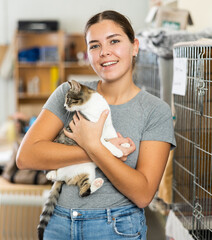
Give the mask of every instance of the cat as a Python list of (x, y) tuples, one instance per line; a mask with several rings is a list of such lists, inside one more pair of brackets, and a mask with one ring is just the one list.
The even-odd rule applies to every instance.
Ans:
[[(84, 197), (89, 195), (93, 193), (99, 189), (103, 184), (104, 180), (101, 178), (95, 178), (95, 172), (96, 164), (92, 162), (86, 163), (72, 165), (48, 172), (46, 176), (48, 179), (54, 181), (53, 185), (40, 217), (40, 222), (38, 228), (38, 234), (39, 240), (43, 239), (43, 235), (44, 231), (53, 212), (57, 202), (63, 183), (65, 183), (68, 185), (75, 185), (79, 187), (79, 193), (80, 197)], [(86, 119), (93, 122), (97, 122), (103, 110), (107, 109), (110, 110), (109, 106), (103, 96), (98, 93), (94, 90), (74, 80), (70, 80), (72, 81), (68, 81), (70, 88), (66, 94), (65, 98), (65, 102), (64, 106), (68, 112), (73, 112), (77, 111), (81, 113)], [(109, 110), (109, 113), (104, 125), (102, 134), (101, 139), (101, 143), (115, 156), (119, 158), (123, 156), (123, 152), (107, 140), (112, 138), (116, 138), (117, 134), (112, 124), (111, 114)], [(76, 145), (76, 142), (65, 135), (62, 129), (54, 141), (60, 143), (70, 145)], [(121, 144), (125, 147), (129, 147), (129, 144)], [(66, 130), (71, 131), (69, 127)]]

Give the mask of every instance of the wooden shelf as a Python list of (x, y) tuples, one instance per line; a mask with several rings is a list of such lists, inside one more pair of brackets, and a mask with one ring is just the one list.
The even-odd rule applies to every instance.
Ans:
[(63, 62), (62, 64), (64, 68), (91, 68), (91, 66), (87, 64), (81, 64), (77, 62)]
[[(78, 74), (83, 75), (96, 75), (90, 65), (84, 64), (80, 64), (79, 62), (69, 61), (73, 56), (79, 52), (86, 52), (86, 46), (83, 34), (67, 34), (61, 31), (51, 32), (19, 32), (21, 31), (15, 33), (15, 53), (16, 59), (15, 63), (14, 74), (16, 81), (16, 107), (17, 111), (21, 111), (29, 115), (31, 114), (38, 115), (43, 105), (50, 95), (52, 91), (56, 88), (58, 82), (62, 83), (67, 81), (69, 75), (74, 75)], [(58, 61), (48, 62), (50, 61), (24, 62), (18, 60), (18, 55), (20, 51), (36, 47), (41, 48), (56, 47), (58, 54)], [(22, 93), (18, 92), (20, 88), (25, 91), (28, 89), (33, 78), (39, 78), (39, 94), (31, 94), (26, 92)]]
[(18, 68), (50, 68), (54, 66), (60, 67), (59, 66), (59, 62), (30, 62), (32, 63), (28, 62), (18, 62), (17, 65)]
[(27, 99), (25, 100), (30, 99), (47, 99), (49, 97), (50, 93), (40, 93), (36, 94), (35, 92), (35, 94), (23, 93), (19, 93), (18, 95), (19, 99), (25, 99), (23, 100)]

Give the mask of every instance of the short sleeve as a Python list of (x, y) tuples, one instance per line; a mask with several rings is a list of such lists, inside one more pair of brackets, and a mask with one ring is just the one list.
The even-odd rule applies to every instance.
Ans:
[[(46, 102), (43, 107), (43, 109), (46, 109), (50, 111), (54, 114), (59, 118), (61, 119), (61, 120), (64, 124), (64, 126), (67, 126), (73, 117), (74, 113), (67, 111), (64, 107), (65, 100), (65, 96), (67, 92), (70, 87), (68, 83), (66, 82), (57, 87), (57, 88), (50, 96)], [(88, 82), (88, 81), (86, 82), (79, 82), (93, 89), (96, 89), (98, 81)]]
[(150, 113), (147, 119), (146, 125), (143, 132), (141, 137), (141, 141), (149, 140), (150, 141), (161, 141), (170, 143), (172, 150), (176, 145), (176, 143), (174, 133), (173, 120), (171, 112), (169, 105), (164, 102), (163, 102), (154, 107)]
[(59, 118), (61, 119), (61, 120), (64, 124), (66, 126), (70, 120), (70, 115), (71, 113), (67, 111), (64, 107), (65, 97), (65, 95), (68, 89), (68, 85), (67, 83), (63, 83), (52, 93), (46, 102), (43, 107), (43, 109), (46, 109), (50, 111), (54, 114)]

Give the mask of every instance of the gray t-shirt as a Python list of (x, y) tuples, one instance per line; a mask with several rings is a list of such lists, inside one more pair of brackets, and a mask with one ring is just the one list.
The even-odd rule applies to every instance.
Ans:
[[(131, 167), (136, 169), (137, 160), (139, 152), (139, 147), (140, 141), (148, 140), (169, 142), (173, 148), (176, 144), (175, 141), (171, 111), (169, 105), (160, 99), (150, 94), (145, 91), (141, 90), (135, 97), (125, 104), (117, 105), (110, 105), (113, 124), (117, 132), (119, 132), (125, 137), (130, 137), (136, 145), (136, 149), (133, 153), (129, 155), (125, 163)], [(59, 205), (67, 208), (100, 208), (117, 207), (132, 204), (132, 202), (115, 188), (99, 168), (96, 168), (96, 177), (100, 177), (104, 179), (104, 184), (99, 190), (90, 196), (81, 198), (79, 195), (78, 187), (74, 186), (68, 186), (64, 184), (58, 202)], [(73, 115), (67, 112), (64, 108), (65, 93), (66, 93), (69, 87), (68, 83), (63, 83), (54, 92), (47, 101), (43, 108), (48, 109), (62, 120), (65, 126), (69, 123)], [(88, 86), (96, 90), (97, 86), (97, 82), (83, 82)]]

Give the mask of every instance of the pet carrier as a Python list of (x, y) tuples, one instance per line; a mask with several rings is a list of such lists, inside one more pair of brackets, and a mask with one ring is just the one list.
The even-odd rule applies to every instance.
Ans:
[(203, 240), (208, 240), (212, 239), (212, 154), (212, 40), (206, 39), (202, 39), (194, 42), (179, 43), (173, 46), (174, 59), (186, 59), (187, 63), (186, 75), (187, 85), (185, 95), (174, 95), (174, 105), (176, 113), (176, 122), (175, 129), (177, 145), (174, 158), (173, 167), (174, 171), (173, 188), (173, 209), (175, 214), (194, 239)]

